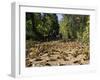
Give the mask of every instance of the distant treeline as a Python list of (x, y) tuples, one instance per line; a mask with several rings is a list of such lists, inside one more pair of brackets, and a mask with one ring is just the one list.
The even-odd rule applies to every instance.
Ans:
[(89, 15), (82, 15), (66, 14), (60, 14), (63, 16), (61, 20), (58, 20), (58, 18), (57, 14), (49, 13), (31, 13), (27, 12), (26, 15), (26, 40), (30, 40), (31, 38), (31, 40), (44, 41), (48, 41), (61, 39), (65, 41), (72, 40), (76, 40), (81, 41), (87, 43), (89, 42), (89, 23), (90, 25), (89, 21), (90, 21), (89, 17), (90, 19)]

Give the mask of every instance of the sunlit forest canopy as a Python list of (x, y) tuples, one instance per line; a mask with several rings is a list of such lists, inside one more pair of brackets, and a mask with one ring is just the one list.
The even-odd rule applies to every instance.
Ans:
[(78, 41), (86, 43), (89, 43), (89, 32), (90, 20), (90, 16), (88, 15), (81, 15), (71, 14), (67, 14), (51, 13), (40, 13), (26, 12), (26, 40), (41, 41), (47, 41), (56, 40), (71, 41)]

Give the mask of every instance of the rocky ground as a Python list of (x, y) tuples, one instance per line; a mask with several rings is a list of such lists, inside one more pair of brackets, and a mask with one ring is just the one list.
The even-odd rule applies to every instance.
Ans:
[(71, 65), (81, 65), (88, 64), (89, 62), (89, 46), (86, 45), (79, 42), (74, 42), (76, 41), (70, 42), (71, 41), (67, 42), (65, 42), (59, 40), (59, 41), (42, 42), (38, 42), (28, 41), (26, 43), (26, 67), (30, 67), (35, 66), (35, 67), (48, 66), (56, 66)]

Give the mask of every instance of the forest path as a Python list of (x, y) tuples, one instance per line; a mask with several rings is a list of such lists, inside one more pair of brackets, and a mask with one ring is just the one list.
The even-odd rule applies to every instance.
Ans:
[(29, 67), (33, 66), (37, 67), (44, 66), (55, 66), (70, 65), (81, 65), (88, 64), (89, 62), (89, 46), (86, 45), (79, 42), (73, 41), (74, 42), (68, 41), (70, 42), (62, 42), (64, 41), (56, 40), (58, 41), (43, 42), (39, 43), (41, 42), (31, 42), (33, 41), (29, 42), (28, 40), (26, 45), (28, 45), (26, 49), (26, 66)]

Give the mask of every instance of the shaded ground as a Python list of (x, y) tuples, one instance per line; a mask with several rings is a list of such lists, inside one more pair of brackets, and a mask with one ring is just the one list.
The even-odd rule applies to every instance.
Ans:
[(35, 67), (46, 66), (55, 66), (70, 65), (81, 65), (88, 64), (89, 62), (89, 46), (88, 46), (84, 44), (82, 44), (78, 42), (65, 42), (58, 40), (60, 41), (41, 42), (29, 41), (26, 42), (26, 67), (37, 66)]

